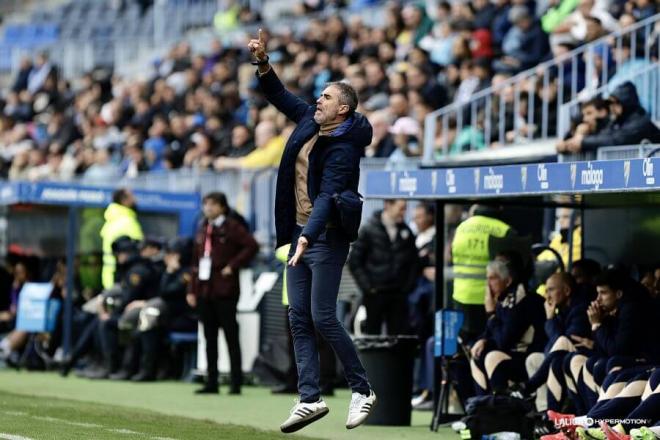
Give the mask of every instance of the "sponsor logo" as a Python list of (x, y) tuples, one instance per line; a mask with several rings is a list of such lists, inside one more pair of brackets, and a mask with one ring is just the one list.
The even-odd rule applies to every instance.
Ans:
[(93, 190), (83, 190), (59, 188), (45, 188), (41, 195), (41, 200), (47, 201), (68, 202), (104, 203), (105, 199), (103, 191)]
[(575, 187), (576, 179), (577, 168), (577, 164), (573, 163), (570, 166), (570, 175), (571, 185), (573, 189)]
[(595, 189), (598, 189), (603, 183), (604, 173), (602, 169), (594, 168), (591, 162), (587, 162), (587, 169), (581, 171), (581, 177), (580, 181), (582, 185), (594, 186)]
[(504, 178), (503, 174), (496, 174), (492, 168), (489, 168), (488, 174), (484, 178), (484, 186), (483, 184), (485, 190), (494, 190), (497, 194), (503, 189), (504, 183)]
[(456, 193), (456, 177), (454, 171), (450, 169), (449, 171), (448, 169), (445, 177), (445, 181), (448, 191), (448, 193), (452, 194)]
[(478, 192), (479, 192), (480, 186), (480, 170), (481, 169), (477, 168), (475, 169), (474, 170), (474, 177), (475, 191)]
[(548, 189), (549, 185), (548, 180), (548, 171), (545, 164), (539, 164), (537, 167), (537, 178), (541, 188), (545, 190)]
[(630, 176), (631, 170), (631, 164), (630, 160), (626, 160), (623, 165), (624, 177), (625, 186), (627, 187), (629, 183)]
[(417, 191), (417, 178), (411, 177), (403, 177), (399, 179), (399, 192), (413, 193)]
[(655, 185), (654, 169), (654, 165), (651, 158), (647, 158), (643, 160), (642, 167), (643, 175), (645, 178), (645, 183), (648, 185)]
[(523, 191), (526, 190), (527, 176), (528, 175), (527, 170), (527, 166), (522, 166), (521, 169), (521, 179), (522, 187)]
[(396, 178), (397, 180), (396, 172), (391, 172), (390, 175), (390, 192), (393, 193), (395, 192), (396, 188)]
[(435, 193), (437, 188), (437, 179), (438, 181), (437, 171), (433, 171), (431, 177), (432, 194), (433, 193)]

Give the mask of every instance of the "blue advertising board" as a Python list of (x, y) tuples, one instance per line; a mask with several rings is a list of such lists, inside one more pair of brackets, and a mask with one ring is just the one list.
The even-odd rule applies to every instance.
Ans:
[[(40, 183), (14, 182), (0, 186), (0, 204), (6, 205), (20, 203), (76, 207), (105, 207), (112, 202), (113, 188), (107, 188), (83, 186), (69, 183)], [(137, 202), (140, 211), (179, 214), (179, 230), (182, 235), (189, 235), (194, 229), (200, 208), (200, 198), (198, 193), (177, 193), (134, 190)]]
[(366, 197), (373, 198), (445, 199), (458, 198), (490, 198), (502, 196), (517, 196), (551, 194), (578, 194), (639, 191), (660, 191), (660, 158), (641, 159), (573, 162), (565, 163), (547, 163), (501, 166), (435, 169), (429, 169), (409, 171), (372, 171), (367, 173)]
[(434, 345), (434, 357), (447, 356), (452, 356), (458, 352), (458, 336), (464, 320), (464, 315), (462, 311), (454, 310), (445, 309), (436, 311), (435, 318)]
[(20, 291), (17, 312), (16, 329), (21, 331), (30, 332), (50, 332), (54, 331), (61, 304), (59, 300), (50, 298), (53, 288), (52, 283), (25, 283)]

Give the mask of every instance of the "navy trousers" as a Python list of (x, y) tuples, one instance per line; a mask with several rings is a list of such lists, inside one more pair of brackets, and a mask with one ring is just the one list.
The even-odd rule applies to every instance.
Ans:
[[(287, 266), (287, 290), (289, 302), (289, 317), (293, 339), (298, 377), (298, 387), (301, 402), (316, 402), (320, 397), (320, 372), (319, 353), (316, 340), (315, 328), (332, 348), (343, 366), (345, 377), (352, 391), (368, 395), (370, 390), (366, 372), (359, 359), (351, 338), (337, 319), (336, 306), (341, 275), (349, 250), (349, 242), (342, 232), (335, 228), (328, 228), (306, 251), (295, 267)], [(295, 227), (289, 259), (294, 254), (301, 227)]]

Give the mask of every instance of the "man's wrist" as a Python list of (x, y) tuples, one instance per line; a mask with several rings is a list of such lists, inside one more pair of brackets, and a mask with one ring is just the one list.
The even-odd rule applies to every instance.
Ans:
[(260, 66), (264, 66), (268, 64), (269, 62), (269, 56), (267, 55), (266, 54), (264, 58), (256, 58), (256, 61), (251, 62), (252, 65)]
[(601, 323), (593, 323), (591, 326), (591, 328), (592, 332), (596, 331), (601, 325)]

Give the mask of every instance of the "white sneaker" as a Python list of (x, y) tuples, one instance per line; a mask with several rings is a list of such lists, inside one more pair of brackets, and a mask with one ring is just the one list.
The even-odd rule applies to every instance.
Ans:
[(296, 402), (290, 413), (289, 418), (279, 427), (283, 433), (291, 433), (299, 430), (325, 416), (329, 411), (329, 409), (324, 401), (321, 398), (318, 402), (312, 403)]
[(357, 427), (362, 424), (366, 420), (377, 401), (375, 393), (371, 390), (368, 396), (363, 395), (359, 393), (352, 393), (352, 397), (347, 420), (346, 427), (348, 429), (352, 429)]

